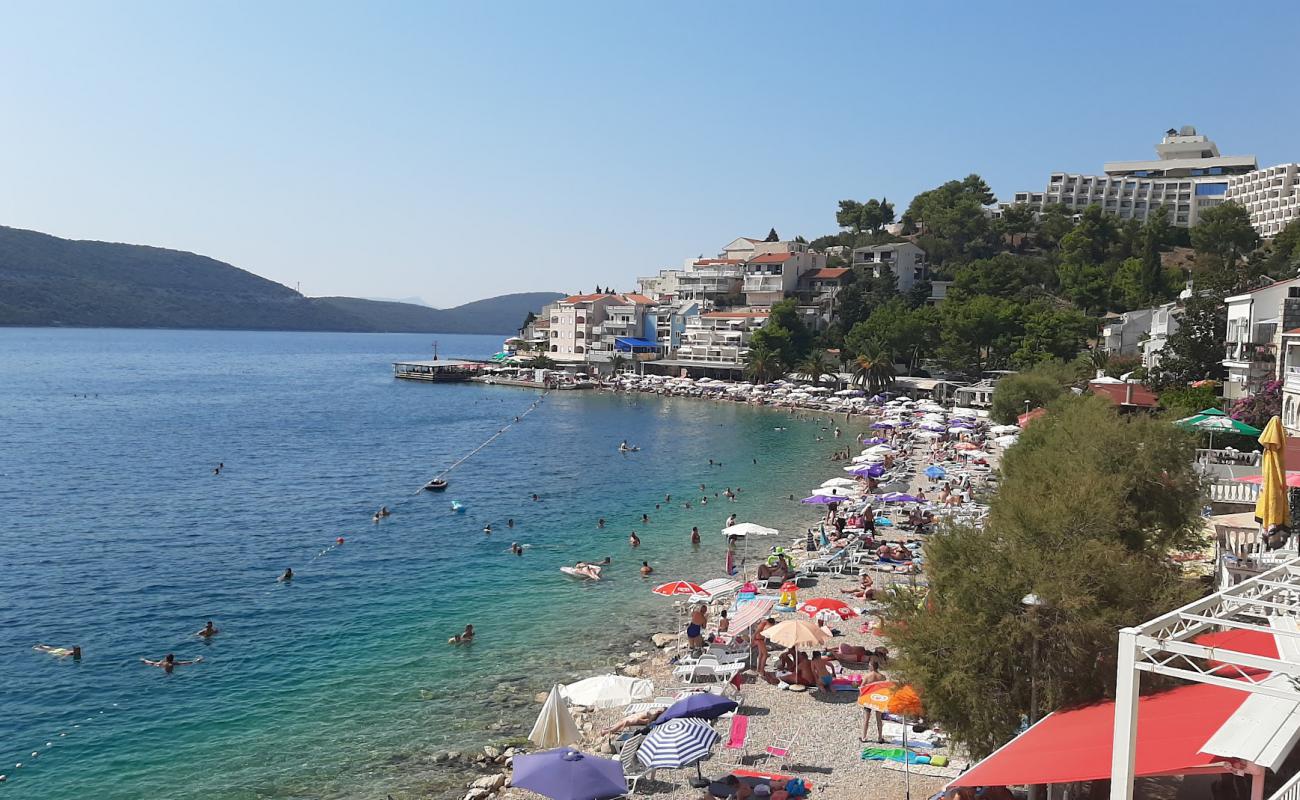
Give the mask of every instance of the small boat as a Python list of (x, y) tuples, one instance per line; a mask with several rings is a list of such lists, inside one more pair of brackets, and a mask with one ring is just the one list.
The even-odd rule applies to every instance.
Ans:
[(435, 492), (445, 491), (448, 485), (447, 481), (444, 479), (438, 478), (432, 480), (425, 484), (424, 490)]
[(465, 513), (466, 506), (458, 500), (453, 500), (451, 503), (451, 510), (455, 513)]

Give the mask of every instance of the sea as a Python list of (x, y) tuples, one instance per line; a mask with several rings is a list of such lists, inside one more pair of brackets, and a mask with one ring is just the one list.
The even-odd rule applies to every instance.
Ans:
[[(585, 391), (553, 392), (474, 384), (424, 384), (393, 379), (392, 361), (427, 358), (435, 337), (444, 356), (488, 357), (502, 339), (482, 336), (0, 328), (0, 775), (0, 800), (7, 798), (386, 798), (458, 796), (466, 779), (439, 762), (438, 755), (527, 735), (538, 708), (533, 696), (558, 682), (607, 670), (673, 620), (672, 602), (649, 592), (660, 581), (719, 577), (723, 569), (722, 525), (729, 514), (797, 534), (818, 515), (793, 495), (839, 472), (826, 458), (837, 445), (819, 422), (738, 404)], [(613, 559), (599, 584), (567, 578), (558, 567), (609, 556)], [(500, 433), (451, 472), (446, 493), (421, 492), (422, 484)], [(167, 654), (202, 662), (167, 673), (140, 663)], [(33, 651), (37, 643), (83, 647), (80, 662)], [(478, 633), (469, 646), (446, 643), (468, 622)], [(209, 619), (221, 632), (209, 641), (194, 635)], [(371, 515), (384, 504), (393, 513), (376, 525)], [(690, 527), (698, 525), (704, 542), (690, 546)], [(642, 560), (656, 568), (650, 580), (638, 574)], [(740, 493), (735, 503), (718, 494), (729, 487)], [(641, 449), (620, 454), (622, 439)], [(289, 567), (293, 582), (276, 580)]]

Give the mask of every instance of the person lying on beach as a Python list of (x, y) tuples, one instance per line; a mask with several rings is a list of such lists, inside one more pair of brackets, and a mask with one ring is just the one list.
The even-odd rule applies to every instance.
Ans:
[(82, 653), (80, 646), (65, 647), (42, 644), (33, 646), (33, 650), (51, 655), (57, 658), (61, 658), (71, 657), (75, 660), (80, 660)]
[(192, 660), (177, 660), (173, 653), (169, 653), (159, 660), (151, 660), (142, 658), (141, 662), (148, 666), (162, 668), (166, 673), (171, 673), (176, 666), (185, 666), (197, 664), (203, 660), (202, 655)]
[(470, 643), (473, 639), (475, 634), (474, 629), (472, 624), (467, 624), (464, 631), (461, 633), (449, 638), (448, 643), (455, 644)]
[(843, 588), (839, 591), (852, 595), (851, 596), (865, 600), (873, 599), (874, 593), (874, 582), (870, 574), (862, 573), (859, 587), (855, 588)]
[(644, 727), (653, 723), (667, 708), (656, 708), (647, 710), (638, 714), (629, 715), (611, 727), (601, 731), (601, 735), (609, 735), (621, 732), (625, 730)]
[(210, 620), (208, 620), (203, 628), (195, 634), (198, 636), (207, 639), (219, 634), (219, 630), (215, 628), (214, 623)]

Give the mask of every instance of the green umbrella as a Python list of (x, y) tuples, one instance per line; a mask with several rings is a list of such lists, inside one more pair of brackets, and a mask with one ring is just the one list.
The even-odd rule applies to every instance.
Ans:
[(1227, 416), (1220, 411), (1213, 409), (1208, 409), (1196, 415), (1176, 421), (1175, 425), (1186, 430), (1198, 432), (1206, 432), (1210, 434), (1210, 449), (1213, 450), (1213, 436), (1217, 433), (1235, 433), (1246, 436), (1259, 437), (1261, 430)]

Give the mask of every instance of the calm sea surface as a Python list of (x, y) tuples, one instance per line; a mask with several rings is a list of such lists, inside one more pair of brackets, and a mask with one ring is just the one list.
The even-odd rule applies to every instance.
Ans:
[[(726, 516), (792, 527), (815, 516), (787, 499), (837, 471), (823, 460), (834, 444), (814, 441), (817, 427), (772, 411), (727, 404), (586, 392), (553, 393), (532, 413), (450, 475), (451, 489), (442, 495), (419, 492), (421, 484), (524, 412), (541, 394), (517, 388), (409, 383), (391, 378), (391, 361), (427, 357), (430, 336), (181, 331), (0, 329), (0, 775), (0, 797), (198, 798), (399, 797), (444, 791), (453, 779), (432, 763), (434, 754), (527, 733), (537, 710), (531, 696), (551, 683), (617, 661), (671, 604), (650, 594), (636, 567), (645, 558), (659, 569), (655, 578), (707, 579), (721, 574), (720, 528)], [(588, 586), (562, 576), (557, 567), (607, 555), (609, 580)], [(497, 337), (438, 336), (446, 355), (485, 356), (497, 350)], [(169, 675), (138, 662), (168, 653), (204, 661)], [(83, 646), (80, 664), (31, 651), (37, 642)], [(450, 647), (445, 639), (470, 621), (479, 632), (472, 646)], [(193, 635), (208, 618), (222, 631), (209, 643)], [(712, 495), (728, 486), (744, 489), (737, 504)], [(385, 503), (394, 515), (376, 526), (369, 515)], [(622, 438), (642, 446), (638, 454), (617, 453)], [(690, 526), (701, 528), (703, 547), (689, 547)], [(507, 553), (512, 540), (529, 547), (522, 558)], [(286, 586), (275, 579), (288, 566), (298, 577)], [(644, 542), (636, 552), (626, 542), (633, 528)], [(452, 498), (468, 505), (465, 515), (449, 511)]]

